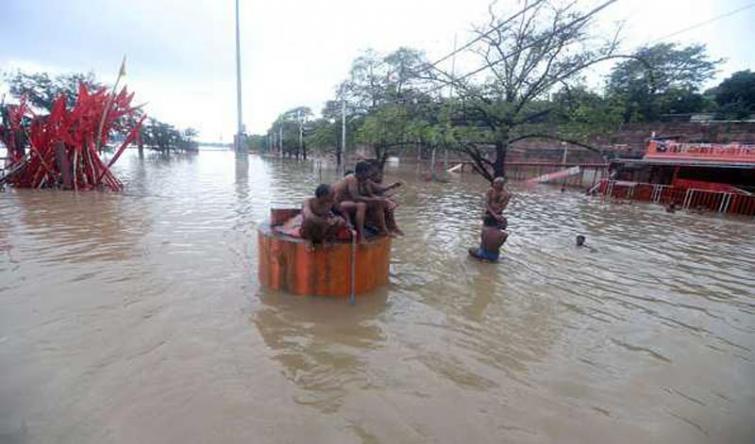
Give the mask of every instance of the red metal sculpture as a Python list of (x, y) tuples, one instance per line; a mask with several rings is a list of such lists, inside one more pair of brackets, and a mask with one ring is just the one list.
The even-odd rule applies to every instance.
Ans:
[[(124, 186), (112, 173), (110, 169), (129, 144), (138, 139), (140, 127), (146, 116), (130, 105), (134, 95), (124, 87), (119, 93), (113, 95), (103, 88), (90, 92), (86, 85), (80, 83), (76, 102), (72, 109), (67, 109), (65, 96), (57, 97), (49, 115), (35, 115), (23, 98), (18, 105), (6, 106), (4, 123), (0, 128), (0, 140), (8, 147), (7, 174), (5, 180), (14, 186), (22, 188), (48, 188), (59, 187), (76, 190), (107, 189), (120, 192)], [(101, 159), (102, 150), (114, 130), (126, 136), (123, 142), (116, 148), (112, 157), (107, 164)], [(28, 141), (29, 153), (25, 152), (24, 146)]]

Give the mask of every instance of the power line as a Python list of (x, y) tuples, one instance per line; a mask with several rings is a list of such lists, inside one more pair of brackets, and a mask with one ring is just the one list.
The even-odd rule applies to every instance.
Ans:
[[(486, 64), (456, 79), (451, 79), (451, 81), (460, 81), (470, 77), (509, 59), (514, 56), (522, 52), (539, 44), (543, 41), (549, 38), (549, 34), (539, 38), (529, 44), (522, 47), (513, 52), (506, 55), (494, 62)], [(553, 32), (561, 32), (573, 26), (590, 18), (613, 3), (614, 3), (618, 0), (609, 0), (594, 9), (563, 26)], [(427, 93), (433, 92), (445, 86), (446, 85), (441, 85), (438, 87), (434, 87), (427, 91)]]
[[(458, 48), (455, 47), (453, 51), (431, 63), (425, 65), (413, 73), (416, 75), (426, 72), (432, 69), (437, 69), (437, 65), (467, 49), (484, 38), (486, 38), (529, 10), (544, 2), (546, 0), (536, 0), (535, 2), (520, 10), (486, 32), (471, 40)], [(426, 93), (430, 93), (442, 88), (446, 85), (442, 85), (431, 89)], [(522, 48), (519, 52), (520, 52), (527, 48)], [(618, 0), (612, 0), (610, 3)]]
[(455, 49), (450, 53), (427, 66), (423, 71), (436, 66), (444, 61), (465, 50), (484, 38), (489, 36), (503, 27), (530, 9), (535, 7), (545, 0), (538, 0), (527, 6), (491, 29), (487, 32), (476, 37), (460, 47)]
[(755, 6), (755, 2), (753, 2), (744, 6), (723, 14), (711, 18), (702, 22), (695, 24), (659, 38), (652, 40), (651, 43), (657, 42), (697, 28), (711, 23), (738, 13)]

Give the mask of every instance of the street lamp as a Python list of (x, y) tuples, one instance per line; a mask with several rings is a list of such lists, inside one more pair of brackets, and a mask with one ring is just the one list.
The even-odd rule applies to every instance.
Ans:
[(240, 48), (240, 36), (239, 13), (239, 0), (235, 0), (236, 42), (236, 69), (237, 103), (237, 132), (234, 141), (235, 149), (237, 152), (242, 150), (244, 129), (242, 121), (242, 96), (241, 73)]

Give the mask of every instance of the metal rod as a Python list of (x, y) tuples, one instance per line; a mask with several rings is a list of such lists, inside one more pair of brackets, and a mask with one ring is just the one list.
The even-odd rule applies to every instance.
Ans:
[(303, 156), (303, 124), (302, 119), (301, 110), (297, 110), (297, 117), (299, 125), (299, 150)]
[(126, 55), (124, 55), (119, 71), (116, 81), (113, 86), (110, 95), (107, 99), (105, 108), (102, 115), (99, 123), (98, 130), (95, 142), (98, 153), (102, 148), (100, 143), (105, 120), (108, 113), (112, 105), (113, 100), (119, 83), (121, 79), (125, 74)]
[(337, 156), (337, 168), (340, 174), (340, 168), (343, 162), (341, 158), (345, 156), (346, 150), (346, 110), (345, 97), (342, 91), (341, 104), (341, 108), (342, 116), (341, 123), (342, 128), (341, 152), (339, 156)]
[(356, 247), (357, 235), (356, 231), (352, 229), (352, 247), (351, 254), (350, 285), (350, 304), (353, 305), (355, 304), (355, 292), (356, 254)]
[(235, 147), (236, 151), (240, 151), (242, 146), (241, 139), (243, 131), (242, 102), (241, 66), (240, 45), (240, 35), (239, 12), (239, 0), (235, 0), (236, 24), (236, 75), (237, 97), (237, 134), (235, 142), (236, 146)]

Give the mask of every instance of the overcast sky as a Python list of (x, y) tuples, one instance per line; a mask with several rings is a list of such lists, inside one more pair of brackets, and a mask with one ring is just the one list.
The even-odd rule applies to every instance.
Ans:
[[(195, 127), (204, 141), (231, 140), (235, 125), (234, 0), (0, 0), (0, 70), (48, 71), (52, 73), (93, 71), (101, 81), (113, 82), (123, 53), (128, 55), (127, 84), (137, 93), (137, 103), (148, 102), (147, 113), (181, 127)], [(263, 132), (281, 111), (304, 104), (318, 113), (324, 101), (332, 97), (335, 85), (347, 76), (351, 61), (366, 47), (388, 52), (402, 45), (424, 50), (431, 60), (451, 52), (455, 34), (460, 44), (471, 38), (471, 26), (485, 22), (489, 0), (241, 0), (244, 123), (251, 132)], [(628, 50), (725, 13), (755, 3), (751, 0), (620, 0), (598, 17), (602, 32), (610, 33), (621, 19), (625, 21), (623, 47)], [(755, 6), (667, 39), (684, 43), (699, 42), (708, 45), (710, 55), (727, 59), (716, 79), (716, 83), (737, 70), (755, 69)], [(499, 7), (520, 5), (518, 0), (499, 0)], [(600, 2), (587, 0), (579, 2), (586, 9)], [(594, 80), (604, 71), (590, 73)]]

